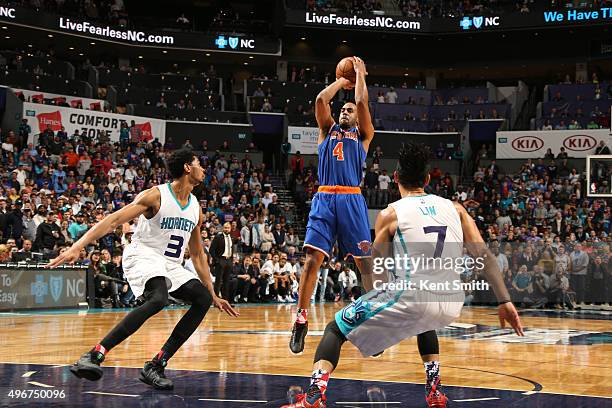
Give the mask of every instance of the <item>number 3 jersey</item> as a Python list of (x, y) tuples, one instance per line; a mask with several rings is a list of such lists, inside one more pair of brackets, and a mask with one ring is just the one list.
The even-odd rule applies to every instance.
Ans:
[(157, 186), (160, 192), (160, 208), (156, 215), (148, 220), (143, 214), (138, 218), (138, 224), (131, 241), (133, 247), (146, 249), (162, 256), (168, 261), (182, 264), (184, 253), (192, 232), (199, 220), (200, 206), (194, 195), (190, 194), (186, 207), (181, 206), (169, 183)]
[(363, 146), (358, 128), (356, 127), (346, 130), (342, 129), (339, 124), (334, 124), (330, 129), (326, 138), (318, 147), (318, 175), (320, 185), (327, 186), (348, 186), (357, 187), (360, 185), (363, 175), (363, 168), (367, 154)]

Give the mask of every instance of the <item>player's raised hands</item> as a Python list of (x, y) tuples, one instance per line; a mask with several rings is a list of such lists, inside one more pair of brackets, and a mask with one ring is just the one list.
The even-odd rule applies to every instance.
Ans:
[(361, 58), (355, 56), (354, 58), (353, 56), (353, 65), (354, 69), (357, 74), (363, 73), (364, 75), (368, 75), (366, 68), (365, 63)]
[(498, 312), (500, 324), (502, 328), (506, 328), (506, 323), (507, 321), (514, 330), (518, 336), (524, 336), (523, 330), (519, 315), (512, 302), (507, 302), (499, 305)]
[(53, 268), (59, 266), (63, 264), (72, 264), (79, 258), (80, 250), (72, 245), (71, 247), (53, 259), (46, 265), (44, 267), (48, 269)]
[(229, 315), (233, 317), (237, 317), (241, 314), (240, 313), (234, 309), (232, 307), (227, 301), (217, 296), (213, 296), (213, 302), (214, 306), (215, 306)]
[(346, 90), (349, 90), (354, 88), (356, 84), (347, 79), (343, 77), (340, 78), (338, 78), (337, 81), (338, 81), (342, 84), (342, 88)]

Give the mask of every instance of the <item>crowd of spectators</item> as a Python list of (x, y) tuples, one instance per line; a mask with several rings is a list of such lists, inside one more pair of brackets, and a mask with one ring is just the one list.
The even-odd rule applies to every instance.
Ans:
[[(0, 231), (1, 237), (0, 262), (31, 260), (35, 262), (54, 257), (78, 239), (100, 219), (132, 202), (139, 192), (170, 180), (164, 164), (164, 156), (176, 147), (169, 136), (164, 146), (156, 140), (146, 143), (137, 141), (137, 127), (124, 124), (126, 138), (116, 143), (102, 143), (82, 137), (77, 133), (69, 135), (64, 131), (54, 132), (50, 127), (35, 138), (25, 118), (18, 131), (0, 132), (3, 144), (0, 171)], [(260, 254), (263, 268), (265, 259), (275, 254), (286, 257), (291, 265), (298, 263), (301, 239), (294, 230), (294, 214), (287, 204), (279, 203), (264, 163), (254, 163), (247, 153), (241, 161), (229, 151), (230, 147), (226, 141), (216, 150), (210, 149), (206, 141), (197, 148), (206, 173), (206, 180), (193, 192), (201, 204), (206, 218), (202, 238), (207, 249), (215, 236), (221, 233), (224, 222), (229, 224), (237, 256), (252, 255), (255, 250)], [(135, 304), (120, 268), (122, 249), (130, 240), (138, 220), (134, 221), (118, 228), (82, 252), (78, 264), (87, 265), (94, 276), (99, 304), (121, 306)], [(262, 292), (262, 299), (269, 299), (270, 290)], [(188, 139), (184, 145), (194, 148)]]
[[(568, 165), (567, 153), (561, 152), (556, 156), (549, 150), (544, 159), (527, 160), (518, 172), (511, 174), (504, 172), (494, 160), (477, 168), (469, 185), (465, 188), (450, 189), (442, 194), (465, 205), (481, 231), (485, 240), (493, 250), (507, 285), (515, 302), (525, 307), (582, 307), (585, 303), (598, 305), (609, 302), (612, 297), (612, 259), (609, 255), (611, 224), (610, 203), (608, 199), (587, 198), (585, 176)], [(490, 293), (469, 293), (468, 301), (489, 302), (493, 300)], [(466, 281), (483, 279), (477, 270), (463, 277)], [(478, 154), (486, 157), (484, 146)]]
[(564, 94), (559, 90), (551, 93), (549, 100), (544, 106), (545, 110), (539, 118), (539, 130), (569, 130), (610, 128), (610, 109), (601, 108), (597, 102), (612, 99), (612, 84), (606, 84), (599, 79), (597, 73), (593, 72), (586, 82), (580, 77), (574, 82), (568, 73), (559, 81), (559, 85), (574, 85), (578, 86), (591, 85), (591, 93), (586, 95), (582, 92), (578, 92), (570, 97), (570, 93)]

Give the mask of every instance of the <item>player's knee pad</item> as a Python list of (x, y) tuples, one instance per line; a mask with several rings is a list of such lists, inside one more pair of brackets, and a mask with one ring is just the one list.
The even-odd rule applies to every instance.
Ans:
[(346, 340), (346, 338), (339, 328), (334, 319), (326, 327), (324, 331), (323, 337), (316, 351), (314, 359), (315, 362), (322, 360), (329, 361), (335, 368), (337, 365), (339, 360), (341, 347)]
[(417, 340), (419, 352), (421, 356), (426, 355), (439, 354), (439, 344), (437, 336), (435, 329), (427, 332), (422, 333), (417, 336)]

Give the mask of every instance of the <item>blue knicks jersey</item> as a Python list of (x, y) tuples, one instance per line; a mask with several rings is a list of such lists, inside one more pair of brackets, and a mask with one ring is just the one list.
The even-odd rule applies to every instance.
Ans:
[(318, 170), (319, 184), (322, 186), (343, 186), (358, 187), (361, 182), (363, 174), (363, 168), (367, 154), (363, 146), (357, 126), (346, 131), (341, 128), (339, 124), (334, 124), (331, 128), (326, 138), (318, 147)]

